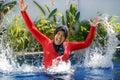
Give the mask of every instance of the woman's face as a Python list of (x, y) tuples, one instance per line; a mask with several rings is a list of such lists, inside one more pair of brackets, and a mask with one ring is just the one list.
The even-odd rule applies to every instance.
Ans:
[(64, 31), (61, 30), (57, 32), (54, 38), (54, 42), (57, 46), (58, 45), (62, 44), (65, 40), (65, 35)]

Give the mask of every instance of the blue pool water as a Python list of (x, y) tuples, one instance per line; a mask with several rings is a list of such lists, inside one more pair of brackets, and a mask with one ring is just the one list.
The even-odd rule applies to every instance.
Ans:
[[(86, 67), (82, 67), (75, 63), (75, 62), (72, 58), (70, 59), (71, 63), (71, 66), (75, 68), (72, 68), (72, 70), (75, 70), (71, 73), (58, 73), (50, 74), (50, 72), (46, 72), (39, 69), (38, 66), (39, 65), (33, 64), (31, 64), (31, 60), (34, 63), (35, 60), (37, 60), (37, 58), (35, 59), (33, 58), (32, 60), (32, 56), (30, 56), (28, 57), (27, 55), (26, 60), (27, 60), (26, 63), (30, 65), (28, 66), (29, 65), (20, 68), (24, 70), (22, 70), (18, 69), (20, 70), (9, 71), (11, 72), (5, 71), (3, 72), (2, 70), (0, 73), (0, 80), (119, 80), (120, 78), (120, 60), (118, 59), (114, 59), (113, 62), (113, 67), (111, 68), (112, 67), (108, 68), (110, 67), (106, 68), (98, 68)], [(40, 60), (41, 55), (40, 57), (38, 57)], [(31, 69), (33, 70), (28, 70)]]

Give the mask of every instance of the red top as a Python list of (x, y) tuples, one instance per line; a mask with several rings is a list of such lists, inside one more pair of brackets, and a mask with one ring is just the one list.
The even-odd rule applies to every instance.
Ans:
[[(42, 46), (43, 47), (44, 55), (44, 62), (45, 68), (47, 68), (51, 66), (52, 66), (52, 60), (59, 56), (60, 56), (55, 50), (53, 44), (52, 40), (51, 40), (46, 36), (39, 31), (35, 26), (29, 17), (26, 11), (21, 11), (21, 13), (28, 28), (32, 34), (38, 41)], [(64, 42), (65, 50), (63, 56), (62, 54), (62, 59), (63, 61), (67, 61), (70, 55), (70, 54), (72, 51), (81, 49), (86, 48), (90, 45), (94, 37), (94, 35), (96, 31), (96, 27), (92, 26), (91, 25), (90, 31), (85, 41), (81, 42)]]

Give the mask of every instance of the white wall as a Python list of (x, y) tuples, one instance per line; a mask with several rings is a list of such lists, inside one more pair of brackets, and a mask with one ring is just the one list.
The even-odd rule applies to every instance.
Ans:
[(94, 18), (92, 17), (96, 16), (96, 15), (99, 10), (100, 13), (104, 13), (108, 14), (112, 16), (112, 15), (115, 16), (120, 16), (120, 7), (119, 9), (120, 5), (120, 0), (79, 0), (79, 7), (81, 14), (81, 19), (85, 19)]
[[(119, 9), (120, 5), (119, 7), (120, 3), (120, 0), (53, 0), (55, 1), (55, 5), (53, 6), (51, 2), (53, 1), (51, 0), (35, 0), (35, 1), (44, 7), (44, 3), (45, 4), (49, 5), (50, 9), (51, 7), (52, 9), (57, 7), (60, 12), (64, 13), (67, 8), (68, 8), (70, 3), (73, 2), (77, 4), (78, 6), (79, 11), (81, 12), (80, 17), (80, 19), (88, 19), (92, 18), (97, 15), (97, 12), (104, 13), (106, 13), (112, 16), (112, 15), (115, 16), (120, 16), (120, 7)], [(32, 0), (25, 0), (25, 1), (28, 5), (29, 6), (27, 10), (27, 11), (32, 19), (35, 20), (37, 18), (39, 18), (40, 14), (39, 10), (37, 8), (33, 3)], [(19, 12), (19, 9), (17, 4), (16, 10), (15, 8), (16, 12)], [(5, 0), (6, 2), (9, 1), (15, 1), (13, 0)], [(15, 0), (18, 1), (20, 0)]]

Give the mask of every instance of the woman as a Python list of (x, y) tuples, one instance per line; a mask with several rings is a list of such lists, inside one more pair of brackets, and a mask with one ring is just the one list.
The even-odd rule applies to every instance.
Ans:
[(32, 34), (38, 41), (42, 46), (44, 53), (44, 62), (45, 68), (47, 68), (51, 66), (52, 66), (52, 61), (58, 57), (61, 56), (63, 61), (67, 61), (69, 57), (71, 52), (77, 50), (81, 49), (86, 48), (90, 45), (94, 37), (96, 30), (96, 26), (98, 22), (98, 18), (95, 18), (93, 22), (89, 21), (91, 26), (90, 31), (85, 41), (83, 42), (64, 42), (67, 37), (68, 33), (68, 30), (66, 26), (62, 26), (56, 27), (56, 30), (54, 32), (54, 40), (51, 40), (46, 36), (39, 31), (35, 26), (29, 17), (26, 11), (25, 10), (27, 9), (27, 5), (24, 2), (24, 0), (20, 0), (19, 5), (21, 12), (21, 13), (26, 24), (28, 28)]

